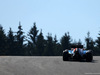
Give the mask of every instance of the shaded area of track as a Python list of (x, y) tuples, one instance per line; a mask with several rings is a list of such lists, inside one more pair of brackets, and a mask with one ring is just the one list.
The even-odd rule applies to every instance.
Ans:
[(100, 57), (98, 56), (96, 57), (95, 55), (93, 62), (89, 62), (81, 61), (82, 62), (74, 61), (62, 61), (62, 57), (43, 57), (45, 56), (41, 57), (25, 57), (17, 56), (19, 57), (15, 56), (9, 56), (5, 57), (1, 56), (0, 59), (0, 75), (97, 75), (97, 74), (99, 75), (100, 73)]

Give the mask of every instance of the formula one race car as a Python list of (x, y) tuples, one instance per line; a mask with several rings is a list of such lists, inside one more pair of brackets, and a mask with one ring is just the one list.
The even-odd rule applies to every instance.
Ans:
[(83, 45), (72, 45), (71, 48), (71, 50), (66, 49), (66, 50), (63, 51), (63, 61), (67, 61), (71, 59), (74, 60), (82, 61), (80, 60), (84, 59), (88, 62), (91, 62), (93, 59), (93, 54), (92, 50), (85, 50), (83, 47)]

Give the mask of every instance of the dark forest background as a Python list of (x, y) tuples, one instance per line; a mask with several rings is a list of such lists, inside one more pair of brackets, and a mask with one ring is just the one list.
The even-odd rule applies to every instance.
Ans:
[[(32, 27), (30, 29), (27, 35), (28, 36), (25, 36), (25, 32), (24, 32), (21, 24), (19, 21), (18, 30), (19, 31), (13, 32), (12, 28), (10, 28), (7, 34), (6, 34), (4, 29), (2, 25), (0, 25), (0, 55), (9, 56), (7, 55), (12, 56), (61, 56), (63, 51), (63, 50), (68, 49), (70, 49), (71, 44), (82, 44), (81, 39), (78, 39), (80, 40), (76, 42), (72, 42), (72, 38), (69, 33), (70, 32), (65, 33), (61, 38), (59, 42), (57, 39), (57, 38), (56, 34), (55, 37), (52, 37), (52, 34), (48, 33), (46, 37), (46, 40), (43, 35), (42, 30), (39, 31), (36, 25), (36, 23), (34, 23)], [(90, 49), (93, 50), (93, 55), (100, 55), (100, 33), (98, 30), (99, 35), (98, 33), (99, 38), (98, 36), (97, 39), (94, 41), (90, 36), (90, 32), (87, 32), (87, 35), (84, 40), (85, 40), (86, 45), (86, 49)]]

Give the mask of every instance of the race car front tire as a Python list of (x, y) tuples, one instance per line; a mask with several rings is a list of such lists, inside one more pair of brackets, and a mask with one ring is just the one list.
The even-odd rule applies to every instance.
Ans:
[(63, 55), (63, 61), (68, 61), (69, 59), (68, 52), (64, 52)]
[(92, 53), (87, 53), (86, 56), (86, 61), (88, 62), (92, 62), (93, 58), (93, 57)]

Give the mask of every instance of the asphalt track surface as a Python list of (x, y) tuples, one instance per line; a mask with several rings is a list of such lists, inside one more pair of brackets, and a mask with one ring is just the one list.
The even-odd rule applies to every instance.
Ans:
[(53, 56), (48, 57), (42, 56), (43, 57), (35, 56), (30, 57), (26, 56), (25, 57), (23, 56), (0, 56), (0, 75), (100, 75), (100, 58), (99, 56), (95, 56), (93, 62), (85, 62), (84, 60), (80, 62), (78, 61), (64, 61), (63, 62), (62, 57), (57, 56), (53, 57)]

